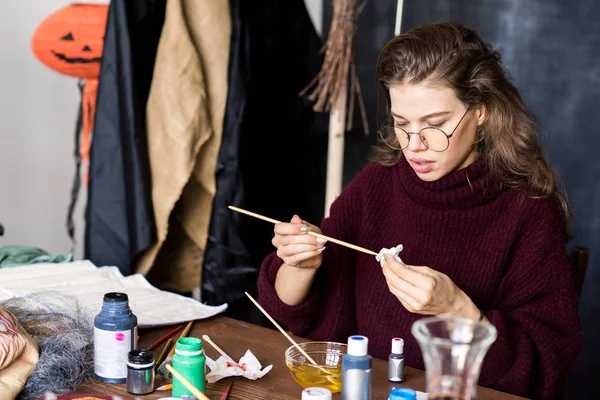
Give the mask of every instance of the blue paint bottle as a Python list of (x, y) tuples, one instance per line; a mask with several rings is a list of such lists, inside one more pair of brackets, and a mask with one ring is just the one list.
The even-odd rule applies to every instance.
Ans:
[(94, 372), (97, 379), (107, 383), (125, 383), (127, 378), (127, 365), (128, 355), (131, 350), (137, 349), (137, 318), (132, 312), (128, 303), (128, 296), (124, 293), (112, 292), (104, 295), (103, 304), (100, 312), (94, 319)]
[(342, 359), (342, 379), (341, 400), (371, 400), (371, 382), (372, 358), (368, 353), (368, 337), (356, 335), (348, 337), (348, 345), (347, 352)]

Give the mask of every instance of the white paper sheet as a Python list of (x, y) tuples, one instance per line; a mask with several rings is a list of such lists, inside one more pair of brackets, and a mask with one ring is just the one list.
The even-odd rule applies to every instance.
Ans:
[(89, 260), (66, 263), (43, 263), (0, 269), (0, 301), (16, 296), (21, 296), (40, 291), (53, 291), (77, 297), (82, 307), (93, 317), (100, 311), (104, 294), (110, 292), (123, 292), (128, 294), (130, 307), (138, 319), (138, 326), (145, 327), (174, 324), (194, 320), (208, 318), (222, 312), (227, 308), (227, 304), (216, 306), (207, 306), (193, 299), (158, 289), (152, 286), (143, 276), (138, 274), (124, 277), (116, 267), (97, 267)]

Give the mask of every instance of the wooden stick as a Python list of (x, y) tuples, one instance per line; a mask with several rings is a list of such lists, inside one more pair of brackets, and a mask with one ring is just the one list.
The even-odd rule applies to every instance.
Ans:
[[(366, 254), (377, 256), (379, 254), (375, 252), (356, 245), (351, 244), (328, 236), (314, 232), (310, 231), (306, 233), (315, 237), (324, 239), (331, 242), (341, 245)], [(256, 213), (252, 212), (236, 207), (230, 205), (228, 208), (233, 210), (265, 221), (270, 222), (274, 224), (281, 223), (281, 221), (267, 217), (261, 215)]]
[(281, 223), (281, 221), (274, 219), (252, 212), (233, 206), (229, 205), (228, 208), (237, 212), (239, 212), (259, 219), (276, 224)]
[[(180, 339), (187, 336), (192, 327), (194, 321), (189, 321), (182, 333), (180, 335), (178, 339)], [(174, 355), (176, 347), (176, 343), (175, 343), (170, 351), (168, 356), (171, 357)]]
[(169, 364), (164, 365), (168, 371), (176, 378), (199, 400), (211, 400), (203, 394), (200, 390), (195, 387), (183, 376), (177, 371)]
[(345, 242), (325, 235), (314, 232), (309, 231), (308, 234), (315, 237), (321, 238), (334, 243), (344, 246), (363, 253), (371, 255), (376, 256), (379, 254), (375, 252), (362, 247)]
[(343, 181), (343, 167), (346, 115), (347, 89), (346, 85), (343, 85), (330, 113), (329, 123), (328, 142), (327, 164), (326, 171), (326, 187), (324, 211), (325, 217), (329, 216), (330, 206), (342, 191)]
[(159, 339), (148, 348), (148, 350), (152, 350), (159, 346), (161, 344), (176, 333), (183, 328), (183, 325), (180, 325)]
[(327, 375), (331, 375), (331, 373), (318, 366), (318, 365), (311, 356), (308, 355), (283, 329), (267, 312), (249, 293), (245, 292), (246, 295), (262, 313), (266, 316), (283, 335), (295, 346), (297, 350), (301, 352), (311, 364), (327, 374)]
[(172, 390), (172, 384), (166, 384), (157, 388), (156, 391), (165, 391)]
[(208, 335), (204, 335), (203, 334), (202, 339), (208, 343), (220, 354), (224, 357), (229, 359), (233, 361), (235, 361), (235, 360), (223, 351), (219, 346), (214, 343)]
[(404, 1), (402, 0), (398, 0), (397, 2), (396, 13), (395, 24), (394, 35), (396, 36), (400, 35), (401, 31), (402, 18), (403, 12), (403, 5)]

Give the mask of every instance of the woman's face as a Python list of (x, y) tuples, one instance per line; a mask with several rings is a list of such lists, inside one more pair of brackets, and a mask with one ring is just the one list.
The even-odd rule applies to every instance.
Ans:
[[(423, 128), (432, 127), (438, 128), (448, 135), (452, 135), (449, 139), (447, 149), (441, 152), (437, 152), (427, 148), (418, 134), (411, 134), (407, 147), (402, 150), (404, 155), (415, 172), (424, 181), (435, 181), (458, 169), (466, 167), (475, 161), (477, 156), (475, 143), (477, 127), (485, 121), (485, 107), (475, 107), (468, 109), (457, 97), (453, 89), (441, 86), (432, 86), (425, 83), (419, 84), (406, 84), (390, 88), (391, 112), (396, 128), (401, 128), (407, 132), (420, 132)], [(406, 141), (406, 134), (400, 129), (395, 130), (399, 141)]]

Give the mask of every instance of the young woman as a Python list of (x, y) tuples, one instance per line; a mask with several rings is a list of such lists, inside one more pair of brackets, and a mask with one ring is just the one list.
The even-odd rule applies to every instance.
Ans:
[[(381, 140), (374, 162), (364, 168), (331, 206), (330, 214), (320, 229), (294, 216), (289, 223), (276, 224), (273, 243), (277, 250), (264, 261), (258, 283), (260, 301), (264, 308), (298, 335), (317, 340), (346, 341), (350, 334), (363, 334), (370, 338), (370, 351), (374, 356), (387, 359), (392, 338), (398, 336), (405, 339), (406, 365), (424, 369), (421, 352), (410, 330), (412, 323), (426, 315), (463, 317), (491, 322), (499, 335), (484, 359), (479, 384), (523, 396), (550, 399), (558, 394), (582, 346), (582, 333), (577, 312), (577, 300), (565, 247), (569, 209), (566, 199), (559, 193), (552, 171), (538, 143), (531, 117), (521, 98), (501, 67), (500, 56), (472, 30), (451, 22), (424, 25), (391, 40), (380, 53), (377, 69), (381, 89), (387, 99), (388, 123), (380, 129)], [(388, 255), (380, 265), (374, 257), (308, 236), (308, 229), (376, 251), (400, 244), (404, 246), (400, 256), (408, 268)]]

